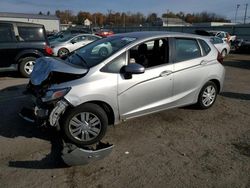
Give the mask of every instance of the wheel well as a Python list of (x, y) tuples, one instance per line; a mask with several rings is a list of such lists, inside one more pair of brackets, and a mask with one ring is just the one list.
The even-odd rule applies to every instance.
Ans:
[(113, 109), (112, 110), (111, 106), (106, 103), (102, 101), (89, 101), (86, 103), (91, 103), (99, 105), (106, 113), (108, 117), (108, 123), (109, 125), (113, 125), (115, 120)]
[(214, 79), (211, 79), (213, 80), (209, 80), (214, 83), (215, 83), (215, 84), (217, 87), (219, 93), (221, 88), (220, 86), (220, 82), (218, 80)]
[(17, 59), (17, 62), (19, 65), (22, 60), (23, 59), (28, 57), (32, 57), (39, 58), (40, 56), (36, 54), (25, 54), (21, 56)]

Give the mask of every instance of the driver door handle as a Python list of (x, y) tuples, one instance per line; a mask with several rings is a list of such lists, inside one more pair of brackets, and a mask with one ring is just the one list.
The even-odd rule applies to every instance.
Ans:
[(200, 65), (206, 65), (208, 62), (209, 61), (203, 60), (200, 62)]
[(168, 76), (172, 74), (172, 71), (168, 70), (161, 72), (160, 76), (163, 77), (164, 76)]

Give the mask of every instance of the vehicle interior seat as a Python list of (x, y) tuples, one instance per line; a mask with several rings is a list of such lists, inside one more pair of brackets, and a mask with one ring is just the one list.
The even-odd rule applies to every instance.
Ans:
[(136, 59), (136, 63), (140, 64), (146, 68), (148, 67), (148, 63), (147, 52), (148, 51), (147, 46), (144, 42), (143, 44), (140, 44), (138, 48), (138, 57)]
[(162, 40), (163, 43), (160, 48), (160, 54), (161, 64), (163, 64), (168, 63), (169, 57), (169, 50), (168, 41), (166, 40)]

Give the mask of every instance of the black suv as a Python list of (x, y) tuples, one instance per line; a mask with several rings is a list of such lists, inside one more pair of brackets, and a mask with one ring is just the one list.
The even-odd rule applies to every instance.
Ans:
[(36, 59), (42, 56), (49, 56), (52, 54), (52, 50), (49, 46), (44, 26), (42, 25), (30, 23), (13, 22), (7, 21), (0, 21), (0, 71), (11, 70), (19, 70), (21, 74), (25, 77), (29, 77), (33, 69), (34, 64)]

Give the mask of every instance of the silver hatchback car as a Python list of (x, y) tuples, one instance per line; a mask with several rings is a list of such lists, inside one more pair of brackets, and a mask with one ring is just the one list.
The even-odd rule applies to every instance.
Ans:
[(50, 42), (54, 56), (62, 57), (67, 55), (71, 52), (92, 42), (101, 38), (101, 37), (98, 36), (93, 34), (79, 34), (77, 35), (67, 35), (61, 38), (58, 38), (51, 42)]
[(79, 49), (64, 61), (59, 59), (48, 57), (38, 59), (33, 70), (30, 81), (27, 87), (28, 92), (35, 96), (35, 103), (34, 108), (24, 108), (20, 114), (27, 120), (36, 121), (43, 125), (48, 124), (51, 126), (60, 127), (66, 139), (80, 147), (93, 144), (101, 140), (105, 134), (108, 125), (117, 124), (128, 119), (176, 107), (196, 104), (202, 109), (206, 109), (210, 107), (214, 104), (217, 95), (221, 90), (223, 85), (225, 70), (221, 64), (223, 60), (215, 47), (211, 44), (209, 40), (200, 36), (180, 33), (152, 32), (135, 32), (131, 33), (119, 34), (98, 40)]

